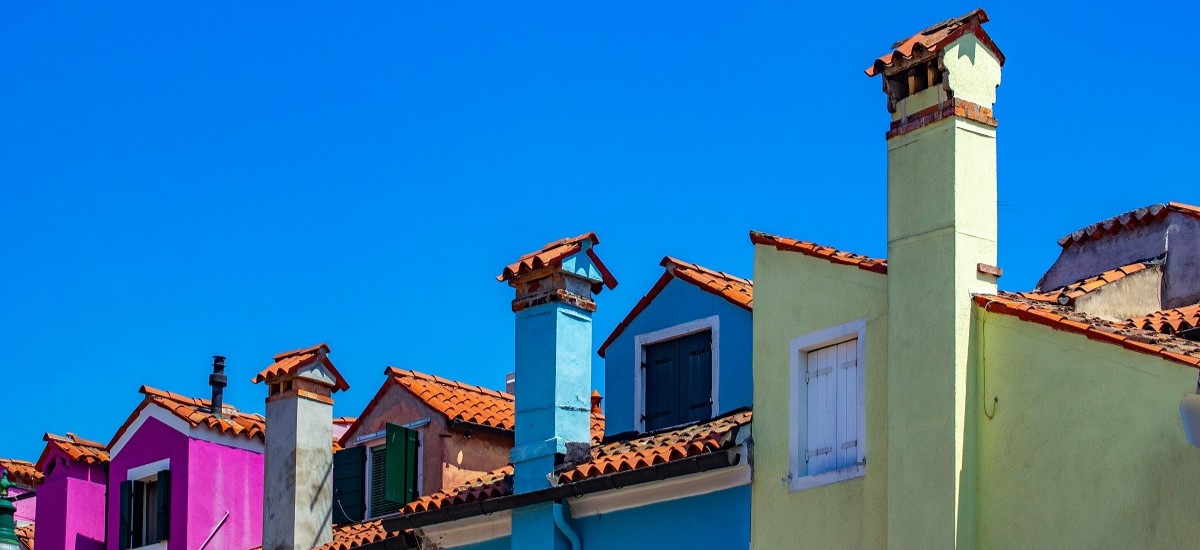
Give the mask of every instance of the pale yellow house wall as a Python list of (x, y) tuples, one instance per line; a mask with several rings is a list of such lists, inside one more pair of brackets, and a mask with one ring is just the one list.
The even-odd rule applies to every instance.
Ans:
[[(1186, 444), (1178, 414), (1180, 399), (1196, 387), (1197, 369), (1008, 316), (976, 310), (976, 344), (981, 345), (983, 360), (973, 381), (981, 397), (972, 411), (978, 430), (977, 542), (984, 548), (1200, 548), (1200, 450)], [(982, 404), (994, 418), (987, 420)], [(993, 411), (992, 396), (999, 398)]]
[[(754, 548), (771, 549), (794, 548), (883, 548), (886, 544), (887, 395), (886, 390), (887, 318), (887, 276), (763, 245), (755, 246), (755, 303), (753, 335), (754, 359), (755, 456), (751, 522), (751, 543)], [(785, 479), (789, 472), (790, 341), (794, 338), (859, 319), (866, 318), (866, 475), (833, 484), (791, 492)]]

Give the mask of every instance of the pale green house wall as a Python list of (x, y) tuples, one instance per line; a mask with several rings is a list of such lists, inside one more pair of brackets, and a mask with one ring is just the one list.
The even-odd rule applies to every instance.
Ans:
[[(1187, 445), (1177, 411), (1182, 397), (1196, 388), (1197, 369), (1001, 314), (987, 313), (976, 307), (977, 327), (982, 327), (982, 360), (975, 382), (980, 400), (994, 417), (988, 421), (981, 406), (973, 411), (979, 436), (977, 541), (985, 548), (1200, 548), (1200, 450)], [(992, 397), (999, 399), (993, 412)]]
[[(887, 321), (886, 276), (765, 245), (756, 245), (754, 266), (755, 302), (753, 334), (754, 356), (754, 427), (755, 455), (750, 539), (754, 548), (883, 548), (886, 536), (886, 457), (887, 404), (886, 385)], [(789, 345), (793, 338), (865, 317), (866, 321), (866, 408), (867, 420), (866, 475), (836, 483), (790, 493), (785, 477), (789, 474)]]

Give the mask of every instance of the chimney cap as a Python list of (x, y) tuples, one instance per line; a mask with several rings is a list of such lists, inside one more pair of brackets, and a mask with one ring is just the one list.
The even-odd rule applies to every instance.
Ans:
[(892, 51), (876, 59), (872, 65), (865, 69), (866, 76), (872, 77), (884, 73), (890, 73), (891, 69), (906, 68), (912, 64), (904, 61), (916, 60), (920, 61), (934, 58), (941, 49), (967, 33), (973, 33), (995, 54), (1000, 64), (1004, 64), (1005, 56), (982, 28), (982, 24), (990, 20), (984, 9), (978, 8), (964, 15), (937, 23), (908, 38), (892, 44)]
[[(564, 269), (564, 264), (576, 264), (567, 267), (573, 275), (593, 281), (592, 291), (598, 293), (604, 286), (612, 290), (619, 283), (596, 254), (592, 248), (601, 242), (593, 231), (574, 237), (562, 239), (548, 243), (540, 249), (521, 256), (517, 261), (506, 266), (496, 278), (500, 282), (513, 282), (524, 275), (548, 268)], [(572, 262), (579, 254), (585, 254), (586, 260), (579, 262)]]
[(336, 391), (349, 389), (349, 385), (327, 356), (331, 348), (326, 344), (322, 343), (317, 345), (281, 353), (274, 356), (274, 362), (252, 378), (252, 383), (266, 382), (271, 383), (297, 377), (307, 367), (317, 365), (327, 374), (332, 381), (324, 384)]

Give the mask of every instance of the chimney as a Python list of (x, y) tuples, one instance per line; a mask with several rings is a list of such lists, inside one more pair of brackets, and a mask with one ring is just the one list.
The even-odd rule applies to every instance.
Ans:
[(251, 381), (267, 383), (266, 415), (267, 425), (264, 463), (263, 550), (306, 550), (332, 541), (332, 393), (350, 388), (328, 357), (329, 346), (321, 344), (313, 347), (277, 354), (272, 363)]
[(959, 530), (959, 475), (963, 468), (966, 423), (971, 420), (966, 402), (973, 293), (996, 292), (997, 209), (996, 120), (991, 115), (1004, 57), (981, 26), (989, 19), (981, 9), (944, 22), (902, 41), (865, 71), (870, 76), (881, 75), (893, 122), (886, 135), (888, 160), (888, 250), (887, 489), (888, 545), (900, 548), (950, 549), (970, 538), (970, 529)]
[[(508, 283), (516, 292), (511, 305), (515, 315), (515, 372), (522, 385), (515, 403), (515, 440), (511, 455), (514, 471), (514, 493), (525, 493), (550, 487), (556, 468), (568, 452), (586, 452), (590, 447), (590, 394), (592, 347), (592, 313), (597, 309), (592, 297), (605, 287), (612, 288), (618, 283), (596, 255), (593, 247), (600, 242), (595, 234), (589, 233), (578, 237), (553, 242), (507, 266), (497, 279)], [(546, 502), (525, 507), (514, 511), (512, 523), (512, 548), (561, 548), (565, 542), (555, 526), (555, 513), (562, 513), (560, 503)]]
[(220, 355), (213, 355), (213, 372), (209, 377), (209, 384), (212, 388), (210, 405), (212, 414), (218, 418), (223, 416), (223, 391), (227, 384), (227, 377), (224, 373), (225, 365), (225, 357)]

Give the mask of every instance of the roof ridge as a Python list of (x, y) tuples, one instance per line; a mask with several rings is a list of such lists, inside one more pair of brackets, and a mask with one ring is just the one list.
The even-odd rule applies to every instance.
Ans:
[(660, 264), (665, 267), (669, 264), (680, 266), (687, 268), (696, 269), (723, 278), (737, 281), (748, 284), (753, 284), (752, 280), (743, 278), (729, 273), (712, 269), (695, 263), (684, 261), (668, 255), (664, 257)]
[(788, 237), (750, 230), (750, 239), (753, 244), (758, 244), (775, 246), (779, 250), (792, 251), (797, 252), (810, 256), (824, 259), (832, 263), (856, 266), (863, 270), (886, 275), (888, 264), (886, 258), (874, 258), (809, 241), (805, 241)]
[(1174, 212), (1200, 219), (1200, 207), (1179, 202), (1171, 201), (1163, 203), (1155, 203), (1128, 211), (1122, 213), (1085, 226), (1062, 237), (1057, 242), (1064, 249), (1073, 245), (1102, 238), (1107, 235), (1113, 234), (1136, 227), (1149, 225), (1162, 220), (1169, 213)]
[(413, 378), (446, 386), (500, 398), (507, 400), (516, 400), (514, 395), (480, 386), (470, 384), (410, 369), (402, 369), (390, 365), (384, 373), (396, 377), (404, 377)]
[(309, 353), (314, 353), (323, 348), (326, 354), (331, 351), (327, 343), (323, 342), (312, 346), (292, 350), (279, 353), (273, 356), (274, 362), (278, 362), (283, 359)]

